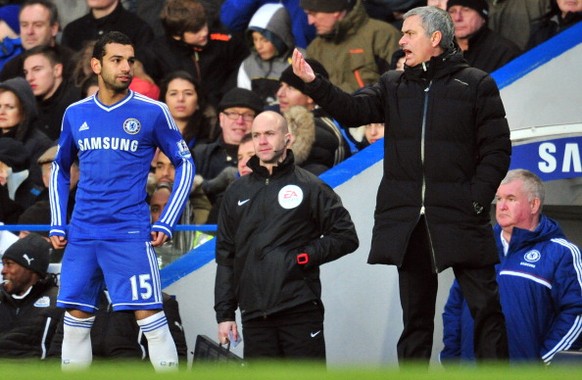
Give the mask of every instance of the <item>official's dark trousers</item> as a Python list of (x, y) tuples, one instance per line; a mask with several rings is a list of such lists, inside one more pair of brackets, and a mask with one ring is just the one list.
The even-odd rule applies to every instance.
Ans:
[(298, 359), (325, 362), (326, 357), (323, 324), (323, 309), (320, 304), (310, 303), (280, 313), (243, 322), (244, 359)]
[[(403, 264), (398, 270), (399, 274), (400, 298), (403, 311), (404, 328), (397, 345), (399, 363), (416, 362), (428, 364), (431, 356), (433, 341), (435, 307), (438, 284), (437, 275), (433, 267), (433, 259), (425, 221), (422, 217), (410, 238)], [(508, 357), (507, 336), (504, 317), (501, 309), (494, 265), (478, 268), (452, 267), (475, 322), (474, 342), (476, 358), (481, 361), (505, 361)]]

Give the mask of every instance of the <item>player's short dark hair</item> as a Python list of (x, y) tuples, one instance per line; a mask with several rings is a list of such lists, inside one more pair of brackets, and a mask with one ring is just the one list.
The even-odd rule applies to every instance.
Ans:
[(97, 59), (101, 61), (106, 53), (106, 44), (116, 43), (117, 44), (134, 46), (130, 38), (126, 35), (120, 32), (116, 31), (112, 31), (106, 33), (97, 40), (94, 47), (92, 57)]

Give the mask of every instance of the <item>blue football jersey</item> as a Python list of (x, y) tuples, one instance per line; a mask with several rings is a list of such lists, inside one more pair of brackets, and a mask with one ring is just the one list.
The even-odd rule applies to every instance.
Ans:
[[(49, 190), (51, 205), (51, 235), (67, 236), (74, 239), (149, 239), (151, 230), (160, 231), (172, 237), (172, 230), (178, 220), (190, 192), (195, 170), (191, 155), (166, 105), (129, 90), (128, 96), (112, 106), (103, 105), (95, 95), (73, 104), (65, 110), (57, 154), (53, 164)], [(172, 194), (158, 222), (150, 227), (150, 213), (146, 198), (147, 175), (157, 146), (169, 157), (176, 169), (175, 180)], [(66, 213), (70, 178), (70, 166), (78, 156), (80, 173), (72, 217), (67, 229)]]

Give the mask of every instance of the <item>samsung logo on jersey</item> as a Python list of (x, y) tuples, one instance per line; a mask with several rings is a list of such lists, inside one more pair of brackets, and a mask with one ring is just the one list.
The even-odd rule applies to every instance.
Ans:
[(124, 138), (112, 137), (93, 137), (91, 138), (86, 138), (78, 141), (78, 146), (80, 151), (103, 149), (118, 150), (125, 151), (136, 152), (138, 148), (139, 142), (138, 140), (132, 140)]

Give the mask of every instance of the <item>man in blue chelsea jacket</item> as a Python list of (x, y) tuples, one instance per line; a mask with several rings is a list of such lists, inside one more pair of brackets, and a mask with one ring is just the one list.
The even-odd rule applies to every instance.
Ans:
[[(525, 169), (510, 170), (499, 187), (496, 196), (496, 214), (497, 224), (494, 229), (501, 263), (496, 268), (502, 307), (506, 320), (510, 358), (510, 362), (537, 361), (549, 364), (558, 351), (582, 348), (582, 260), (579, 248), (567, 240), (558, 224), (541, 213), (544, 200), (544, 188), (540, 178)], [(444, 335), (443, 339), (445, 346), (440, 356), (443, 364), (457, 363), (461, 360), (473, 360), (473, 322), (460, 290), (459, 284), (454, 282), (443, 315)]]

